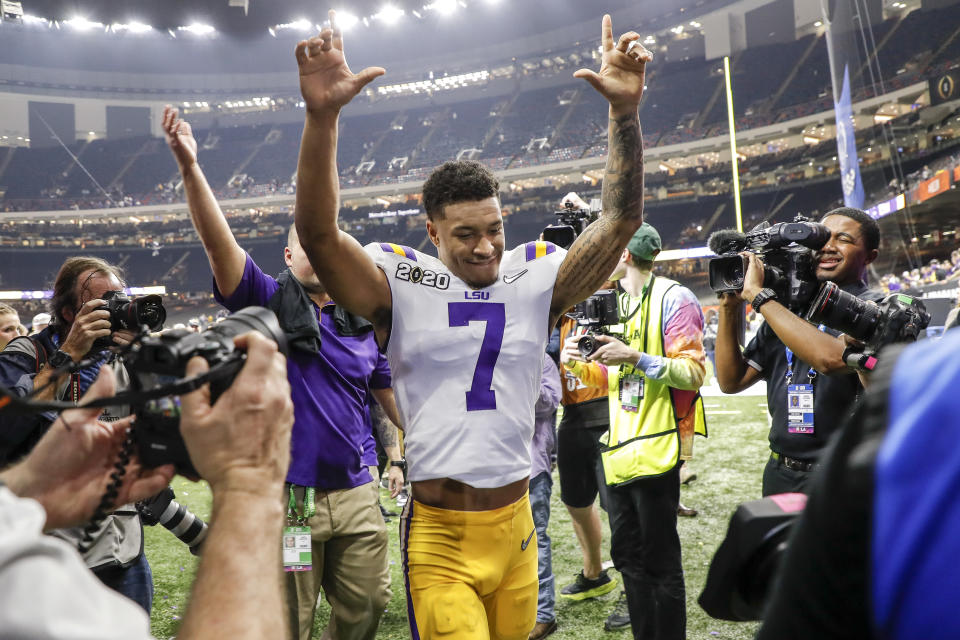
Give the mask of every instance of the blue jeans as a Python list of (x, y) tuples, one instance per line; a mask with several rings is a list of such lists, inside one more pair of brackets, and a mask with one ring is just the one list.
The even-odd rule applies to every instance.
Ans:
[(138, 559), (126, 568), (110, 568), (94, 572), (98, 579), (110, 588), (129, 598), (144, 609), (149, 616), (151, 612), (152, 603), (154, 592), (151, 569), (145, 554), (141, 553)]
[(551, 541), (547, 533), (550, 511), (550, 501), (553, 481), (549, 472), (542, 472), (530, 480), (529, 487), (529, 497), (537, 536), (538, 552), (538, 568), (539, 586), (537, 622), (550, 622), (555, 620), (555, 595), (554, 578), (552, 570)]

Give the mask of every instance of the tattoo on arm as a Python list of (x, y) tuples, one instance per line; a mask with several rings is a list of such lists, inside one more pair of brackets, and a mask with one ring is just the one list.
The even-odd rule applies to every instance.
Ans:
[(633, 218), (638, 222), (642, 220), (644, 181), (643, 145), (638, 114), (633, 114), (610, 120), (608, 135), (608, 154), (602, 188), (603, 216), (616, 220)]
[(558, 273), (551, 310), (551, 328), (556, 320), (568, 307), (594, 293), (613, 272), (625, 247), (637, 225), (642, 221), (644, 184), (642, 139), (638, 115), (634, 113), (610, 121), (608, 145), (609, 150), (602, 190), (603, 214), (582, 233), (571, 247)]
[(371, 417), (373, 425), (381, 445), (385, 449), (392, 447), (399, 446), (398, 433), (397, 427), (390, 421), (385, 412), (379, 404), (373, 403), (371, 410)]

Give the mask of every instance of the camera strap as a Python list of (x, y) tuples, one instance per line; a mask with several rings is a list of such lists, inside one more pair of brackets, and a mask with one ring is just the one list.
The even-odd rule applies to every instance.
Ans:
[[(618, 373), (618, 389), (620, 405), (623, 410), (634, 413), (639, 411), (640, 404), (645, 394), (645, 379), (637, 373), (634, 365), (620, 365)], [(634, 318), (639, 310), (643, 307), (643, 312), (639, 319), (643, 324), (641, 330), (641, 351), (645, 353), (647, 348), (649, 309), (653, 281), (656, 276), (652, 275), (642, 291), (640, 300), (629, 315), (623, 316), (629, 307), (630, 297), (625, 291), (618, 302), (621, 319), (625, 332), (628, 330), (630, 321)], [(633, 340), (628, 338), (628, 343), (632, 346)]]

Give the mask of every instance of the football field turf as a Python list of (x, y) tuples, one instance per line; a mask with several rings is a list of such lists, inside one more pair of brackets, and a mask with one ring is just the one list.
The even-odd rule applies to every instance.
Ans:
[[(704, 398), (707, 412), (709, 438), (696, 438), (694, 459), (690, 464), (698, 479), (681, 489), (681, 502), (700, 511), (696, 518), (679, 518), (687, 593), (688, 639), (748, 640), (755, 634), (756, 624), (720, 622), (707, 617), (695, 602), (704, 583), (711, 558), (725, 534), (729, 518), (738, 503), (760, 497), (762, 468), (768, 456), (766, 403), (763, 395), (736, 396), (709, 395)], [(153, 570), (156, 592), (151, 623), (154, 637), (165, 639), (175, 635), (187, 601), (197, 562), (184, 546), (162, 527), (146, 527), (146, 551)], [(551, 639), (630, 638), (629, 630), (605, 632), (602, 625), (619, 594), (618, 589), (597, 599), (577, 602), (557, 598), (558, 630)], [(555, 472), (549, 533), (552, 539), (553, 563), (557, 589), (570, 582), (581, 567), (581, 556), (568, 514), (559, 499), (559, 487)], [(378, 638), (391, 639), (409, 638), (399, 552), (398, 519), (394, 517), (388, 525), (393, 594), (381, 622)], [(173, 485), (179, 501), (206, 518), (209, 514), (210, 496), (205, 483), (191, 483), (178, 477)], [(330, 612), (324, 600), (317, 609), (316, 629), (322, 629)], [(604, 559), (609, 560), (609, 534), (605, 514), (601, 514), (604, 528)], [(397, 511), (386, 492), (382, 491), (383, 504)]]

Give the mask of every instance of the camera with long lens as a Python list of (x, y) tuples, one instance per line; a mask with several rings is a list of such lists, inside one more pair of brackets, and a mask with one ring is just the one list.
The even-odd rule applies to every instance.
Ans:
[(168, 487), (149, 499), (137, 503), (137, 507), (144, 525), (153, 526), (159, 523), (190, 548), (191, 553), (196, 555), (199, 547), (206, 537), (208, 530), (208, 524), (193, 513), (183, 505), (176, 501), (174, 492), (172, 488)]
[(843, 355), (848, 366), (863, 370), (872, 370), (876, 364), (876, 354), (884, 347), (892, 343), (913, 342), (930, 323), (931, 317), (921, 300), (899, 293), (891, 294), (879, 303), (859, 298), (842, 290), (833, 282), (825, 282), (811, 304), (806, 315), (807, 320), (817, 324), (822, 324), (851, 336), (865, 345), (863, 349), (847, 349)]
[(595, 339), (597, 334), (611, 335), (607, 327), (620, 324), (617, 293), (613, 290), (601, 290), (585, 300), (577, 304), (567, 316), (576, 321), (579, 329), (585, 331), (578, 343), (578, 350), (585, 357), (590, 356), (598, 350), (602, 343)]
[(794, 222), (773, 224), (763, 223), (745, 234), (732, 230), (724, 230), (713, 233), (709, 240), (710, 249), (719, 256), (709, 262), (709, 286), (717, 293), (735, 293), (742, 290), (747, 266), (747, 259), (738, 254), (743, 251), (750, 251), (761, 256), (764, 264), (763, 287), (772, 289), (781, 303), (795, 311), (805, 307), (818, 291), (819, 285), (816, 276), (816, 253), (830, 240), (831, 232), (824, 224), (809, 221), (805, 216), (798, 215)]
[[(108, 311), (110, 315), (111, 332), (126, 330), (136, 332), (145, 325), (150, 331), (157, 331), (161, 329), (166, 319), (166, 311), (163, 306), (161, 295), (149, 295), (132, 298), (119, 290), (106, 291), (103, 297), (104, 303), (100, 308)], [(110, 335), (94, 341), (94, 349), (101, 350), (113, 345)]]
[(571, 192), (561, 200), (561, 208), (555, 212), (559, 223), (548, 225), (542, 232), (543, 240), (550, 242), (567, 250), (595, 217), (594, 211), (575, 193)]
[[(178, 382), (185, 376), (187, 363), (195, 356), (203, 357), (210, 366), (210, 397), (212, 403), (229, 388), (242, 366), (246, 355), (234, 345), (234, 337), (253, 331), (260, 333), (276, 343), (280, 352), (287, 354), (286, 339), (273, 312), (261, 307), (248, 307), (237, 312), (201, 333), (192, 332), (186, 329), (177, 329), (143, 339), (128, 360), (134, 390), (151, 390)], [(140, 459), (145, 466), (152, 467), (173, 463), (180, 474), (194, 476), (199, 475), (191, 461), (180, 432), (180, 398), (175, 395), (149, 400), (137, 407), (133, 438), (137, 445)]]
[(735, 621), (760, 620), (777, 570), (787, 549), (790, 531), (806, 505), (807, 495), (787, 492), (740, 504), (731, 518), (727, 533), (711, 562), (705, 585), (698, 602), (705, 612), (713, 618)]

